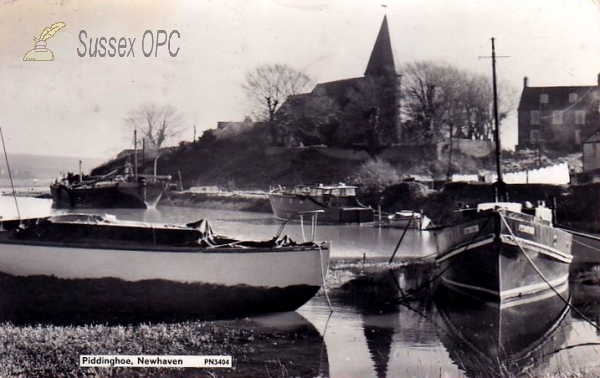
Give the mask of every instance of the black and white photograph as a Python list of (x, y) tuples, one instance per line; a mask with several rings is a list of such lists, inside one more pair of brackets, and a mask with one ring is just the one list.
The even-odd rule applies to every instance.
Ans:
[(291, 377), (340, 378), (427, 377), (431, 378), (530, 377), (592, 378), (600, 376), (600, 0), (152, 0), (0, 0), (0, 359), (0, 377)]

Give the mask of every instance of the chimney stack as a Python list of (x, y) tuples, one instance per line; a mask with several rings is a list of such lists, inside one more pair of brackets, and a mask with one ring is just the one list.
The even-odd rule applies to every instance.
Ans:
[[(525, 88), (529, 87), (528, 86), (528, 77), (524, 77), (523, 80), (524, 89)], [(600, 74), (599, 76), (599, 83), (600, 81)]]

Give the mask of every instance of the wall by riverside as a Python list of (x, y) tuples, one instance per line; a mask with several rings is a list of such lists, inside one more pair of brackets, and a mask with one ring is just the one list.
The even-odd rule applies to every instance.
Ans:
[[(473, 140), (468, 139), (452, 138), (453, 153), (458, 152), (470, 157), (481, 158), (486, 157), (493, 153), (494, 149), (494, 145), (491, 141)], [(445, 141), (437, 144), (437, 149), (438, 157), (448, 155), (449, 141)]]
[[(417, 160), (421, 162), (430, 160), (434, 161), (445, 158), (448, 154), (449, 143), (447, 141), (436, 144), (422, 144), (396, 145), (385, 147), (378, 155), (378, 157), (389, 161)], [(265, 151), (266, 155), (271, 156), (275, 156), (283, 154), (296, 154), (302, 151), (311, 150), (317, 151), (326, 156), (338, 159), (358, 161), (366, 160), (370, 158), (369, 154), (363, 150), (347, 148), (342, 148), (319, 146), (311, 146), (309, 147), (267, 147)], [(480, 158), (489, 156), (493, 151), (493, 143), (489, 141), (472, 140), (455, 138), (452, 140), (453, 146), (453, 153), (459, 153), (471, 157)]]

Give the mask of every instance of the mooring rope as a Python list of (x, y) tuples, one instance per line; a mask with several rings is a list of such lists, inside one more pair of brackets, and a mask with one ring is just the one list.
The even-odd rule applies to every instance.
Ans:
[(322, 369), (323, 365), (323, 362), (324, 358), (323, 357), (326, 352), (326, 348), (325, 337), (328, 327), (329, 322), (332, 316), (333, 312), (329, 312), (331, 313), (329, 314), (322, 333), (321, 336), (322, 341), (320, 350), (319, 363), (319, 369), (318, 367), (319, 376), (321, 376)]
[(561, 227), (557, 227), (560, 229), (570, 233), (574, 235), (580, 236), (584, 238), (593, 240), (600, 241), (600, 237), (593, 235), (577, 231), (572, 230), (567, 228)]
[(597, 330), (600, 331), (600, 327), (598, 326), (589, 319), (580, 311), (576, 308), (559, 293), (554, 286), (550, 283), (528, 255), (517, 238), (514, 234), (510, 226), (506, 220), (504, 214), (499, 212), (500, 217), (507, 229), (510, 234), (513, 238), (520, 250), (525, 256), (528, 261), (532, 266), (537, 273), (549, 287), (570, 309), (578, 314), (584, 321), (588, 323)]
[(316, 238), (317, 225), (318, 213), (319, 212), (315, 212), (311, 218), (312, 226), (311, 232), (311, 236), (312, 242), (315, 242)]
[(300, 215), (300, 223), (301, 229), (303, 240), (303, 242), (306, 242), (306, 238), (305, 233), (303, 219), (303, 215)]
[(320, 264), (322, 280), (323, 284), (322, 284), (325, 296), (327, 300), (329, 308), (331, 313), (333, 313), (333, 309), (331, 303), (328, 293), (325, 276), (326, 276), (323, 267), (323, 262), (322, 249), (320, 244), (317, 244), (319, 251), (320, 260)]
[(573, 239), (573, 242), (583, 246), (594, 251), (599, 252), (600, 252), (600, 249), (599, 249), (588, 244), (582, 242), (578, 240)]
[(412, 219), (409, 219), (409, 220), (405, 228), (404, 229), (402, 234), (391, 257), (388, 263), (388, 265), (391, 264), (404, 238), (407, 231), (412, 223)]

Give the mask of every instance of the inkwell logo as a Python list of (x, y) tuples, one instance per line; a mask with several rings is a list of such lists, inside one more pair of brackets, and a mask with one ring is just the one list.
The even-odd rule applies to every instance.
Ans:
[(46, 41), (53, 36), (55, 33), (66, 25), (64, 22), (58, 22), (49, 27), (46, 27), (41, 34), (39, 38), (34, 37), (34, 41), (36, 41), (34, 49), (27, 52), (23, 59), (25, 61), (53, 61), (54, 57), (53, 52), (46, 47), (47, 45)]

